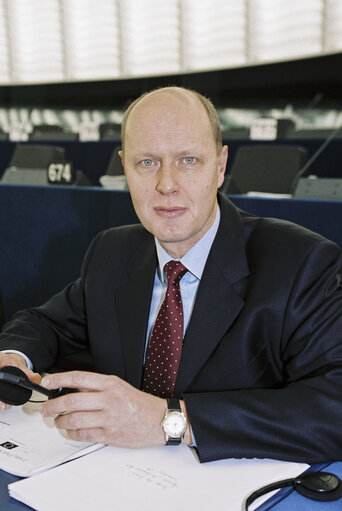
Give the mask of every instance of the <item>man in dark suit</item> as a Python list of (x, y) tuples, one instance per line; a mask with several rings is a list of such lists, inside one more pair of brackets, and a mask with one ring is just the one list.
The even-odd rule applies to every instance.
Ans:
[(135, 101), (125, 114), (122, 129), (122, 160), (135, 209), (142, 225), (111, 229), (97, 235), (86, 254), (80, 278), (41, 307), (18, 313), (0, 335), (0, 366), (11, 364), (22, 367), (32, 380), (38, 378), (29, 368), (40, 372), (52, 366), (58, 354), (67, 354), (89, 347), (92, 353), (96, 372), (69, 372), (50, 375), (42, 380), (47, 388), (74, 387), (82, 391), (60, 397), (43, 404), (43, 415), (57, 415), (56, 426), (67, 429), (71, 438), (134, 447), (163, 444), (196, 443), (201, 461), (232, 457), (264, 457), (313, 463), (325, 460), (342, 459), (341, 427), (342, 421), (342, 321), (341, 252), (334, 243), (291, 223), (255, 217), (239, 210), (226, 198), (216, 192), (223, 182), (228, 150), (221, 142), (218, 118), (210, 102), (196, 93), (179, 88), (164, 88), (147, 94)]

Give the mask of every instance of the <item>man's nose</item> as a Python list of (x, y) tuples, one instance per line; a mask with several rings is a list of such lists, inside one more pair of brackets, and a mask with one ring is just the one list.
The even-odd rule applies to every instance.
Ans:
[(163, 194), (167, 194), (174, 193), (178, 188), (176, 170), (170, 163), (163, 163), (160, 167), (158, 171), (157, 178), (156, 190)]

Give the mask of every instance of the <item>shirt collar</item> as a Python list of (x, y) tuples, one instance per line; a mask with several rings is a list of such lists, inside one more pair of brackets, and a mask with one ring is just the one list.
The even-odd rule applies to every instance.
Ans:
[[(197, 279), (201, 279), (205, 264), (218, 229), (220, 220), (220, 208), (218, 204), (215, 219), (211, 227), (206, 233), (182, 258), (178, 259)], [(164, 267), (167, 262), (174, 260), (165, 250), (160, 244), (156, 237), (155, 239), (158, 261), (158, 276), (161, 281), (165, 281)]]

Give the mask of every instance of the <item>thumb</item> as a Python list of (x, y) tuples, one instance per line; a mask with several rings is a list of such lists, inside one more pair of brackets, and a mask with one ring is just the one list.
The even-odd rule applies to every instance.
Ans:
[(25, 372), (31, 382), (38, 384), (40, 384), (42, 379), (39, 373), (36, 373), (30, 370), (26, 370)]

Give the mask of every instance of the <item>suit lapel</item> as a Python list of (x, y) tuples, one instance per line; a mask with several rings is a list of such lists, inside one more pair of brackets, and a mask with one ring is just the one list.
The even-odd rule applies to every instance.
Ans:
[(115, 296), (117, 312), (125, 365), (126, 377), (126, 381), (139, 388), (141, 383), (146, 335), (151, 299), (156, 268), (156, 256), (154, 240), (150, 235), (127, 264), (127, 271), (128, 279), (123, 285), (116, 289)]
[[(191, 319), (186, 332), (178, 376), (175, 391), (176, 395), (184, 391), (196, 376), (210, 356), (243, 307), (245, 302), (236, 291), (234, 285), (249, 274), (248, 266), (245, 253), (244, 230), (241, 218), (235, 206), (225, 198), (220, 195), (221, 218), (220, 225), (209, 255), (199, 287)], [(125, 366), (125, 380), (139, 389), (141, 384), (148, 319), (157, 260), (153, 236), (149, 235), (127, 264), (127, 281), (115, 290), (115, 298)]]
[(175, 391), (176, 395), (185, 390), (196, 376), (242, 309), (244, 305), (244, 301), (234, 288), (235, 283), (248, 276), (249, 272), (245, 251), (242, 220), (236, 208), (227, 199), (220, 197), (221, 219), (219, 229), (211, 249), (200, 283), (191, 319), (186, 332), (178, 376)]

